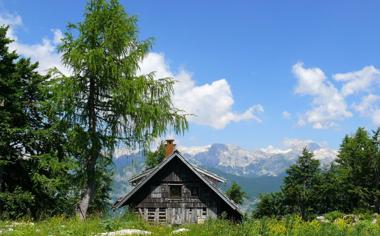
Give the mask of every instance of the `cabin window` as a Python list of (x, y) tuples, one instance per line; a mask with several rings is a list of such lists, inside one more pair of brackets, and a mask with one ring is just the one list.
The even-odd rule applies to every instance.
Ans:
[(182, 196), (182, 185), (169, 185), (170, 191), (170, 198), (181, 198)]
[(166, 208), (159, 208), (159, 216), (158, 221), (161, 222), (166, 222)]
[(153, 186), (152, 188), (151, 197), (154, 198), (160, 198), (162, 197), (161, 192), (161, 190), (160, 186)]
[(156, 217), (156, 208), (148, 208), (148, 211), (147, 220), (151, 222), (154, 222)]
[(202, 214), (203, 216), (207, 216), (207, 208), (202, 208)]
[(199, 187), (197, 186), (193, 186), (190, 188), (191, 196), (194, 197), (199, 196)]

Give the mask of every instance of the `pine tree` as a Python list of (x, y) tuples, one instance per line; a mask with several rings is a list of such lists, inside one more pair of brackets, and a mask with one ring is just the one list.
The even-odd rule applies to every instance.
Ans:
[(317, 201), (315, 193), (315, 187), (319, 180), (320, 174), (320, 164), (318, 160), (313, 159), (313, 153), (309, 152), (305, 147), (302, 154), (298, 159), (296, 163), (291, 166), (286, 171), (287, 175), (284, 180), (284, 184), (282, 188), (283, 194), (284, 192), (285, 203), (288, 207), (289, 212), (294, 213), (299, 213), (305, 220), (311, 214), (316, 212), (315, 206)]
[(374, 209), (372, 209), (376, 212), (380, 212), (380, 128), (378, 128), (373, 134), (373, 135), (372, 139), (376, 147), (376, 152), (371, 162), (371, 166), (373, 171), (373, 177), (374, 175), (373, 182), (373, 186), (372, 184), (373, 190), (373, 203)]
[(368, 133), (364, 128), (359, 128), (353, 136), (346, 136), (343, 141), (339, 151), (337, 162), (339, 165), (338, 171), (340, 176), (340, 184), (344, 189), (346, 195), (344, 199), (342, 199), (343, 203), (347, 205), (347, 211), (351, 211), (357, 208), (360, 208), (370, 210), (374, 210), (379, 207), (378, 202), (379, 177), (378, 176), (379, 151), (378, 144), (378, 134), (376, 134), (371, 138)]
[(14, 52), (9, 52), (8, 46), (12, 41), (5, 36), (9, 27), (0, 27), (0, 138), (0, 218), (15, 218), (27, 216), (38, 218), (44, 215), (67, 213), (67, 206), (70, 205), (69, 189), (71, 185), (69, 172), (70, 164), (65, 158), (62, 149), (63, 143), (57, 133), (58, 124), (49, 117), (46, 107), (48, 94), (44, 92), (47, 76), (42, 76), (36, 72), (37, 64), (32, 64), (29, 59), (21, 58)]
[(242, 190), (241, 186), (240, 186), (235, 182), (233, 182), (229, 189), (226, 192), (227, 196), (236, 203), (239, 204), (243, 203), (244, 198), (246, 197), (246, 193)]
[(93, 202), (97, 188), (97, 175), (101, 172), (106, 171), (98, 168), (100, 160), (105, 159), (111, 160), (115, 145), (122, 142), (129, 146), (133, 146), (139, 143), (146, 146), (155, 138), (164, 134), (169, 126), (178, 134), (187, 129), (187, 122), (182, 112), (173, 107), (171, 99), (173, 91), (173, 80), (169, 78), (156, 79), (153, 72), (145, 75), (138, 75), (139, 64), (151, 48), (152, 40), (139, 41), (137, 31), (136, 18), (127, 15), (123, 8), (117, 0), (90, 0), (87, 4), (84, 21), (77, 24), (70, 24), (59, 50), (63, 55), (63, 63), (72, 70), (72, 75), (67, 76), (56, 74), (57, 87), (55, 93), (57, 100), (60, 104), (61, 116), (75, 127), (73, 130), (76, 142), (71, 143), (81, 151), (77, 158), (80, 165), (78, 172), (81, 176), (83, 186), (81, 199), (78, 205), (78, 212), (81, 218), (85, 218), (89, 207)]

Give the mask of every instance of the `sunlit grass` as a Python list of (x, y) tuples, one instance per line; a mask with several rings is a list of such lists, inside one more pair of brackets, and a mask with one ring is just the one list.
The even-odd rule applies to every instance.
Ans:
[(380, 217), (375, 223), (373, 219), (364, 219), (355, 223), (349, 222), (341, 218), (337, 218), (333, 221), (329, 223), (322, 223), (316, 220), (310, 221), (303, 221), (299, 216), (288, 216), (281, 219), (273, 219), (271, 218), (247, 220), (239, 224), (230, 222), (226, 220), (212, 220), (200, 225), (195, 224), (191, 225), (173, 226), (169, 225), (157, 225), (149, 224), (134, 215), (128, 215), (121, 217), (91, 217), (84, 221), (74, 218), (55, 217), (36, 222), (24, 221), (10, 222), (12, 221), (0, 221), (0, 235), (28, 235), (32, 236), (39, 235), (43, 236), (52, 235), (62, 236), (69, 235), (97, 235), (104, 232), (115, 231), (123, 229), (137, 229), (149, 231), (154, 235), (172, 235), (172, 231), (181, 227), (189, 229), (189, 231), (180, 233), (175, 235), (189, 235), (193, 236), (212, 235), (218, 236), (231, 235), (241, 236), (242, 235), (301, 235), (299, 236), (315, 235), (380, 235)]

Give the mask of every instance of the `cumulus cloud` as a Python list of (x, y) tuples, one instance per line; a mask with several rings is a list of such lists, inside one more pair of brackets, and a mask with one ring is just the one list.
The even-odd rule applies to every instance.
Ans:
[(358, 71), (343, 73), (336, 74), (333, 76), (335, 80), (344, 82), (344, 84), (341, 90), (343, 95), (346, 96), (360, 92), (366, 91), (370, 90), (375, 83), (379, 84), (380, 74), (380, 70), (376, 68), (373, 66), (367, 66), (362, 69)]
[(293, 66), (293, 72), (297, 79), (297, 84), (295, 89), (295, 93), (304, 95), (308, 95), (313, 97), (311, 109), (305, 112), (298, 121), (299, 126), (310, 124), (315, 128), (328, 128), (336, 125), (337, 121), (347, 118), (352, 117), (353, 113), (349, 109), (347, 105), (348, 98), (352, 96), (352, 100), (356, 100), (361, 97), (360, 102), (353, 102), (349, 107), (362, 116), (370, 118), (374, 125), (380, 125), (380, 108), (377, 106), (380, 100), (380, 96), (372, 93), (380, 86), (380, 70), (373, 66), (365, 66), (360, 70), (351, 72), (334, 74), (332, 77), (336, 82), (341, 83), (341, 88), (339, 89), (330, 81), (328, 80), (323, 71), (319, 68), (305, 68), (302, 63), (298, 63)]
[(361, 102), (357, 104), (355, 103), (353, 104), (353, 108), (358, 112), (363, 115), (367, 115), (372, 112), (376, 109), (375, 105), (378, 100), (379, 102), (380, 96), (375, 95), (373, 94), (369, 94), (369, 95), (362, 97)]
[(237, 122), (247, 120), (254, 120), (258, 122), (262, 122), (258, 115), (264, 111), (263, 106), (259, 104), (252, 106), (242, 113), (235, 112), (231, 109), (234, 103), (232, 92), (227, 80), (223, 79), (200, 85), (197, 85), (192, 78), (192, 74), (183, 69), (182, 69), (177, 73), (172, 72), (166, 62), (163, 54), (153, 53), (149, 53), (141, 64), (140, 73), (148, 73), (155, 70), (157, 78), (166, 77), (173, 77), (176, 81), (174, 88), (174, 105), (188, 113), (194, 115), (189, 117), (190, 121), (198, 124), (210, 126), (217, 129), (223, 128), (231, 122)]
[(15, 41), (10, 45), (10, 50), (16, 50), (18, 54), (22, 55), (29, 58), (35, 62), (39, 62), (39, 66), (38, 71), (44, 74), (50, 69), (55, 67), (65, 74), (69, 74), (69, 70), (64, 66), (62, 64), (60, 58), (61, 57), (56, 48), (60, 41), (63, 36), (62, 32), (57, 29), (52, 30), (53, 38), (43, 38), (41, 42), (33, 44), (24, 43), (19, 40), (17, 36), (17, 31), (23, 26), (22, 22), (22, 18), (18, 15), (4, 13), (0, 13), (0, 25), (9, 25), (8, 36)]
[(372, 94), (369, 94), (369, 95), (362, 97), (360, 103), (354, 103), (353, 106), (354, 110), (355, 110), (360, 114), (363, 116), (368, 117), (372, 120), (373, 124), (374, 124), (378, 126), (380, 125), (380, 110), (378, 106), (377, 107), (377, 102), (380, 100), (380, 96)]
[(346, 102), (342, 94), (336, 89), (332, 83), (328, 81), (323, 71), (318, 68), (305, 68), (303, 63), (298, 63), (293, 66), (292, 70), (297, 79), (297, 84), (295, 89), (295, 93), (303, 95), (309, 95), (313, 97), (311, 109), (305, 112), (299, 119), (298, 124), (302, 126), (307, 124), (311, 124), (313, 128), (319, 129), (332, 127), (336, 126), (336, 122), (338, 121), (352, 116), (352, 114), (348, 109)]
[(7, 33), (10, 38), (14, 40), (18, 40), (17, 39), (16, 35), (13, 28), (18, 27), (22, 25), (22, 18), (18, 15), (16, 15), (8, 13), (0, 13), (0, 25), (6, 25), (10, 26)]
[[(230, 86), (225, 79), (216, 80), (209, 84), (198, 85), (197, 86), (190, 73), (182, 69), (177, 74), (171, 71), (162, 54), (154, 53), (149, 53), (142, 63), (140, 73), (147, 73), (155, 71), (158, 78), (167, 77), (175, 78), (177, 82), (175, 85), (174, 105), (190, 114), (194, 115), (190, 117), (190, 121), (199, 124), (207, 125), (219, 129), (223, 128), (228, 124), (232, 122), (237, 122), (245, 120), (253, 120), (261, 122), (258, 114), (264, 111), (263, 107), (259, 104), (251, 107), (241, 113), (232, 111), (232, 107), (234, 102)], [(62, 64), (60, 59), (61, 55), (57, 51), (57, 47), (61, 42), (63, 35), (59, 29), (52, 29), (52, 38), (44, 37), (41, 42), (32, 44), (27, 44), (20, 41), (17, 37), (17, 32), (22, 26), (22, 19), (19, 15), (0, 13), (0, 24), (10, 26), (8, 34), (14, 41), (10, 46), (11, 50), (16, 50), (18, 54), (29, 57), (34, 61), (39, 61), (39, 72), (45, 73), (50, 69), (55, 67), (65, 74), (70, 74), (70, 71)]]

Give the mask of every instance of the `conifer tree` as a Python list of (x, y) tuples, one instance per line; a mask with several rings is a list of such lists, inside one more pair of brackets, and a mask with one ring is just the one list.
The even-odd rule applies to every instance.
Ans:
[(69, 195), (71, 185), (69, 171), (71, 167), (69, 161), (65, 159), (62, 136), (59, 130), (59, 122), (49, 115), (47, 107), (49, 93), (45, 93), (48, 76), (42, 76), (36, 71), (38, 64), (32, 64), (29, 59), (21, 58), (14, 52), (9, 52), (9, 45), (12, 41), (6, 36), (8, 27), (0, 27), (0, 150), (0, 218), (16, 218), (26, 216), (38, 218), (44, 215), (62, 214), (67, 213), (72, 199)]
[(288, 210), (292, 213), (299, 213), (303, 218), (307, 218), (311, 214), (316, 212), (314, 207), (317, 201), (315, 193), (315, 187), (319, 181), (320, 173), (320, 164), (318, 160), (313, 159), (313, 153), (309, 152), (305, 147), (302, 153), (299, 157), (296, 163), (291, 166), (286, 171), (287, 175), (284, 180), (284, 184), (282, 188), (284, 195), (285, 199), (284, 200), (289, 209)]
[(246, 193), (242, 190), (241, 186), (240, 186), (235, 182), (233, 182), (231, 186), (226, 192), (227, 196), (236, 203), (238, 204), (242, 204), (245, 197), (246, 197)]
[(359, 128), (353, 136), (346, 136), (343, 141), (340, 148), (337, 161), (339, 165), (338, 167), (340, 186), (344, 187), (344, 191), (346, 192), (346, 197), (342, 199), (347, 207), (346, 211), (351, 211), (357, 208), (372, 210), (379, 209), (378, 201), (379, 193), (379, 174), (378, 170), (379, 156), (378, 133), (374, 134), (373, 138), (370, 137), (367, 131), (363, 128)]
[(73, 130), (76, 142), (72, 143), (81, 153), (77, 158), (80, 165), (78, 172), (82, 177), (82, 185), (81, 199), (78, 205), (78, 212), (81, 218), (85, 218), (89, 207), (93, 202), (97, 188), (97, 175), (105, 171), (99, 168), (99, 161), (111, 160), (115, 145), (122, 142), (129, 147), (138, 144), (147, 144), (155, 138), (164, 134), (168, 127), (173, 127), (173, 132), (180, 133), (187, 129), (187, 122), (183, 112), (173, 107), (172, 101), (173, 85), (174, 81), (170, 78), (155, 78), (154, 73), (144, 74), (139, 74), (139, 64), (150, 50), (152, 43), (151, 39), (140, 41), (138, 37), (137, 21), (135, 17), (128, 16), (118, 0), (90, 0), (87, 5), (83, 22), (76, 24), (70, 24), (60, 47), (63, 62), (73, 73), (67, 76), (57, 74), (55, 80), (57, 84), (55, 94), (60, 107), (62, 117), (75, 126)]

